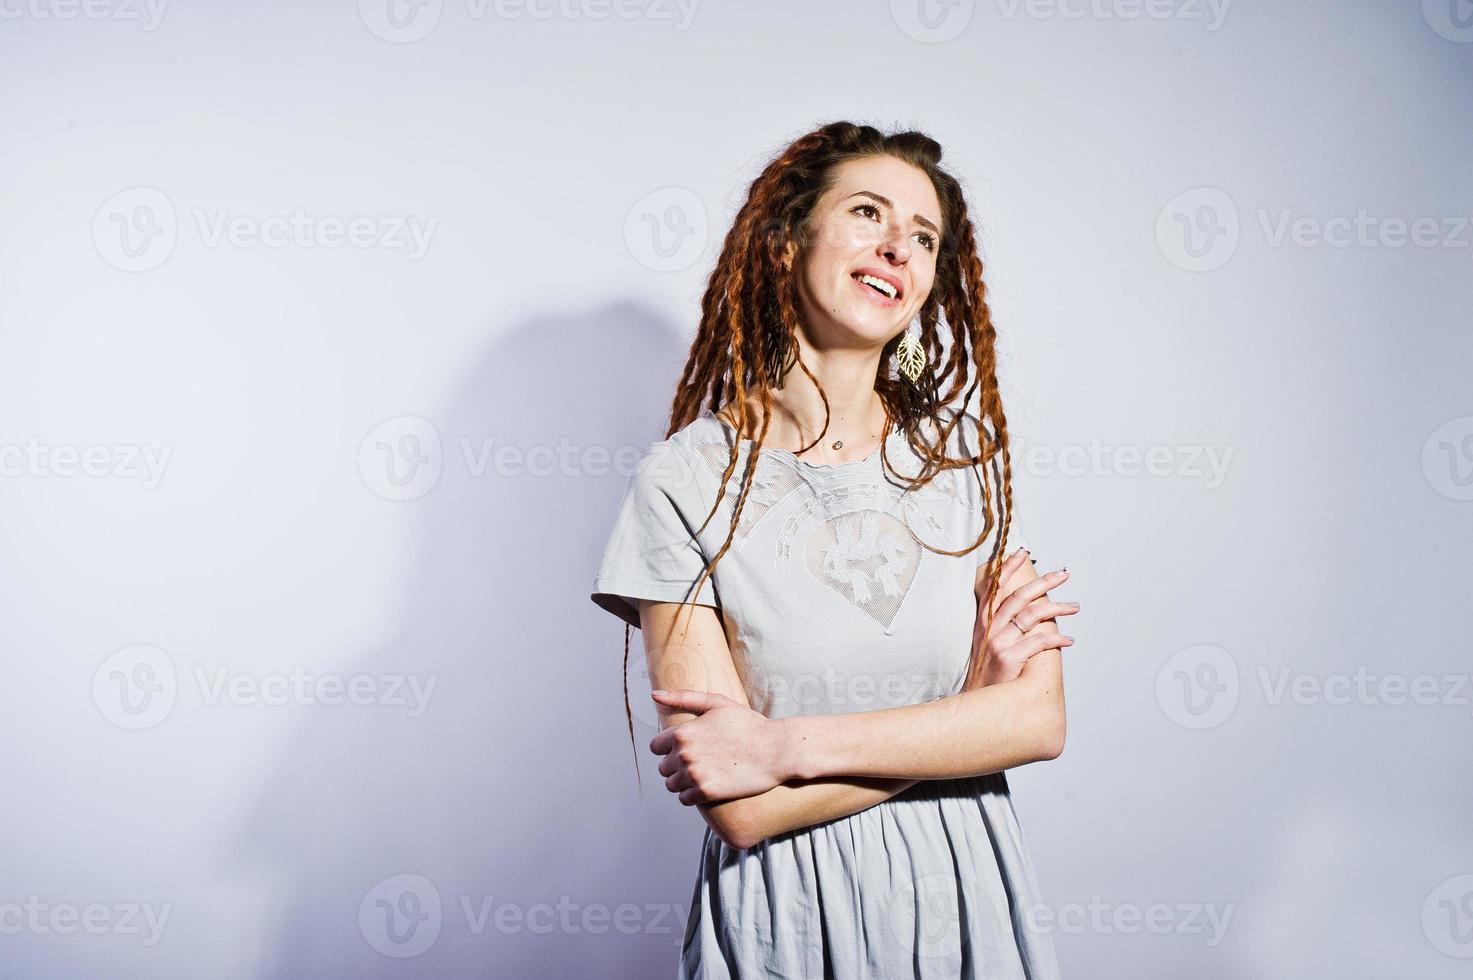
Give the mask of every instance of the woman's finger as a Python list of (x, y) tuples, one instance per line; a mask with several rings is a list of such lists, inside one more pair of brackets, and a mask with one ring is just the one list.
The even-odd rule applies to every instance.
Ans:
[(1051, 632), (1029, 637), (1012, 645), (992, 658), (987, 671), (993, 682), (1013, 679), (1019, 676), (1028, 660), (1045, 650), (1057, 648), (1061, 649), (1072, 645), (1074, 638)]
[[(1026, 549), (1020, 547), (1004, 561), (997, 580), (999, 584), (1006, 581), (1014, 571), (1022, 565), (1028, 554)], [(991, 596), (990, 580), (984, 580), (979, 597), (985, 593), (987, 597)]]
[(1025, 635), (1013, 642), (997, 642), (990, 648), (989, 657), (1000, 662), (1014, 662), (1019, 663), (1046, 649), (1067, 647), (1074, 642), (1073, 638), (1055, 631), (1046, 631)]
[(1051, 588), (1056, 587), (1068, 579), (1068, 573), (1066, 569), (1058, 569), (1037, 577), (1020, 585), (1010, 593), (1007, 599), (1018, 598), (1025, 603), (1043, 595)]
[(1021, 585), (1004, 598), (1002, 602), (994, 613), (994, 622), (1004, 623), (1009, 621), (1035, 599), (1043, 595), (1050, 589), (1056, 587), (1067, 579), (1067, 570), (1059, 570), (1031, 580)]
[(1025, 633), (1039, 623), (1062, 616), (1076, 614), (1079, 610), (1079, 602), (1049, 602), (1047, 603), (1031, 603), (1027, 605), (1012, 618), (1016, 620), (1017, 624)]
[(1027, 636), (1011, 646), (1010, 651), (1016, 651), (1021, 648), (1024, 652), (1023, 659), (1027, 659), (1048, 649), (1068, 647), (1074, 643), (1074, 637), (1060, 633), (1046, 632)]

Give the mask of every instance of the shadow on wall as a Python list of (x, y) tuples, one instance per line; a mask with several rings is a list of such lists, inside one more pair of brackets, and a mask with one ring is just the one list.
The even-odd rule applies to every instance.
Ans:
[[(401, 622), (348, 655), (323, 654), (346, 675), (408, 675), (421, 686), (422, 714), (409, 682), (396, 693), (405, 704), (340, 705), (335, 711), (304, 713), (240, 824), (231, 875), (251, 885), (267, 875), (278, 913), (269, 934), (260, 936), (263, 977), (660, 977), (674, 974), (698, 863), (703, 821), (666, 791), (647, 746), (654, 733), (638, 630), (631, 637), (630, 696), (644, 789), (637, 788), (620, 684), (624, 624), (589, 601), (590, 587), (632, 465), (616, 456), (637, 457), (661, 438), (689, 338), (643, 309), (619, 303), (587, 315), (533, 319), (504, 332), (471, 369), (447, 408), (404, 406), (433, 423), (441, 444), (442, 471), (424, 495), (382, 504), (411, 512), (415, 564)], [(528, 475), (521, 453), (499, 466), (487, 449), (553, 447), (540, 461), (550, 475)], [(423, 444), (394, 438), (385, 453), (432, 456)], [(383, 473), (366, 472), (357, 488), (383, 496)], [(328, 447), (353, 468), (358, 446)], [(595, 446), (609, 451), (599, 467), (581, 461)]]

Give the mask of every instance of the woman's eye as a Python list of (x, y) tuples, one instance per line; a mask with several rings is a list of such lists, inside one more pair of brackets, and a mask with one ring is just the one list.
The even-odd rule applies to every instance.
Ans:
[[(871, 213), (878, 218), (879, 210), (875, 205), (868, 203), (864, 203), (853, 208), (851, 213), (859, 214), (864, 213)], [(920, 237), (928, 251), (936, 252), (936, 240), (934, 236), (928, 233), (922, 232)]]

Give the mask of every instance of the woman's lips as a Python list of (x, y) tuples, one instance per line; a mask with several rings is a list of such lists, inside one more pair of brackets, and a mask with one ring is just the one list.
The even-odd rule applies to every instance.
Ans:
[(899, 298), (893, 299), (855, 277), (851, 276), (851, 281), (857, 289), (861, 290), (872, 302), (885, 307), (893, 307), (899, 305)]

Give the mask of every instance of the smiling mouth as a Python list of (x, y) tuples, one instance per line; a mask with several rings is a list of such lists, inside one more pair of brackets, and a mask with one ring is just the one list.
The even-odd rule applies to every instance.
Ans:
[(855, 282), (875, 295), (879, 299), (887, 303), (893, 303), (898, 302), (899, 292), (893, 285), (877, 277), (862, 273), (855, 273), (850, 276)]

